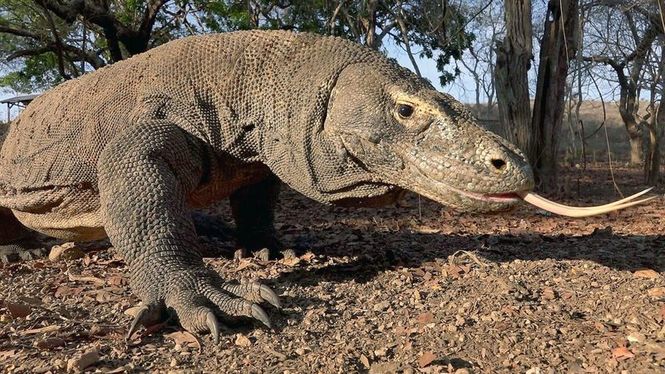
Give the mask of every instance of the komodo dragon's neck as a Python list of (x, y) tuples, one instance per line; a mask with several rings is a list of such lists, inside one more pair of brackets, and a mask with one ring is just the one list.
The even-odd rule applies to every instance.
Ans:
[[(218, 152), (231, 155), (246, 162), (260, 162), (266, 165), (282, 180), (300, 192), (318, 201), (325, 202), (356, 198), (373, 198), (393, 191), (395, 187), (373, 182), (369, 173), (343, 155), (336, 140), (327, 134), (324, 125), (329, 97), (339, 74), (349, 64), (374, 62), (380, 57), (371, 50), (361, 51), (337, 40), (316, 38), (310, 35), (285, 32), (280, 38), (274, 33), (255, 32), (244, 34), (242, 38), (232, 34), (203, 37), (195, 40), (191, 45), (183, 46), (181, 53), (189, 54), (195, 62), (196, 76), (189, 78), (189, 99), (196, 112), (176, 109), (177, 115), (197, 116), (193, 122), (203, 123), (200, 135)], [(178, 85), (184, 90), (188, 77)]]

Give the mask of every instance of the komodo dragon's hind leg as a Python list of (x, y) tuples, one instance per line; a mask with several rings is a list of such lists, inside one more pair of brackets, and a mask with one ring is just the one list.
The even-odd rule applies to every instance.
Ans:
[(175, 314), (184, 328), (195, 333), (210, 331), (217, 342), (219, 331), (218, 318), (250, 317), (270, 325), (267, 315), (257, 303), (263, 301), (279, 306), (278, 297), (267, 287), (254, 282), (231, 284), (223, 280), (218, 273), (205, 266), (200, 253), (200, 247), (192, 219), (186, 207), (186, 195), (198, 185), (203, 171), (203, 147), (197, 139), (178, 127), (167, 122), (151, 121), (127, 128), (106, 146), (98, 162), (100, 200), (105, 229), (113, 245), (120, 251), (128, 265), (131, 287), (142, 301), (143, 306), (130, 327), (129, 337), (139, 325), (153, 323), (165, 310)]
[(275, 259), (282, 246), (277, 239), (274, 223), (274, 211), (280, 189), (279, 181), (276, 177), (272, 176), (258, 183), (240, 188), (230, 196), (230, 204), (236, 225), (237, 243), (241, 250), (252, 252), (266, 249), (265, 257)]
[(47, 252), (46, 248), (38, 239), (38, 234), (24, 227), (14, 216), (11, 210), (0, 207), (0, 262), (7, 263), (38, 258), (46, 256)]

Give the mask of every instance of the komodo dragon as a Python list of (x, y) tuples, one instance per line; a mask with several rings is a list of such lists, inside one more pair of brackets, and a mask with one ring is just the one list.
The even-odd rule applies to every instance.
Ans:
[(130, 326), (129, 336), (141, 325), (152, 323), (166, 310), (176, 315), (184, 328), (195, 333), (210, 331), (216, 342), (219, 332), (218, 318), (246, 316), (270, 325), (268, 316), (258, 303), (265, 301), (279, 307), (277, 294), (259, 283), (230, 284), (204, 265), (190, 212), (229, 197), (240, 245), (251, 250), (277, 247), (272, 211), (278, 191), (278, 179), (317, 202), (350, 206), (372, 206), (395, 202), (406, 189), (463, 211), (487, 212), (508, 210), (524, 199), (560, 213), (583, 215), (621, 208), (635, 202), (610, 204), (600, 208), (565, 208), (541, 202), (528, 192), (534, 187), (533, 173), (523, 154), (506, 141), (480, 128), (460, 103), (378, 53), (343, 39), (282, 31), (249, 31), (183, 38), (57, 86), (32, 102), (12, 125), (0, 154), (0, 197), (3, 243), (8, 244), (30, 229), (55, 238), (78, 241), (108, 237), (128, 264), (131, 288), (144, 305)]

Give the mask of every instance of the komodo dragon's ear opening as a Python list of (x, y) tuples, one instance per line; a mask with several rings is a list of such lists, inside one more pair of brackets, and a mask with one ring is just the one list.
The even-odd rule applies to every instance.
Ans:
[(652, 187), (640, 192), (612, 203), (598, 206), (584, 207), (577, 207), (569, 206), (557, 203), (540, 196), (532, 192), (526, 192), (518, 194), (523, 200), (541, 209), (560, 215), (572, 217), (587, 217), (606, 213), (622, 209), (647, 202), (656, 198), (658, 196), (654, 196), (639, 200), (634, 200), (650, 191), (654, 188)]

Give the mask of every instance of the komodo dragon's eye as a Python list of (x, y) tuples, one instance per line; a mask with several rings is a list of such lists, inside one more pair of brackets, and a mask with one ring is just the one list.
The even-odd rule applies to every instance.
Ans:
[(399, 104), (397, 110), (398, 115), (402, 118), (408, 118), (413, 114), (414, 110), (413, 106), (408, 104)]

